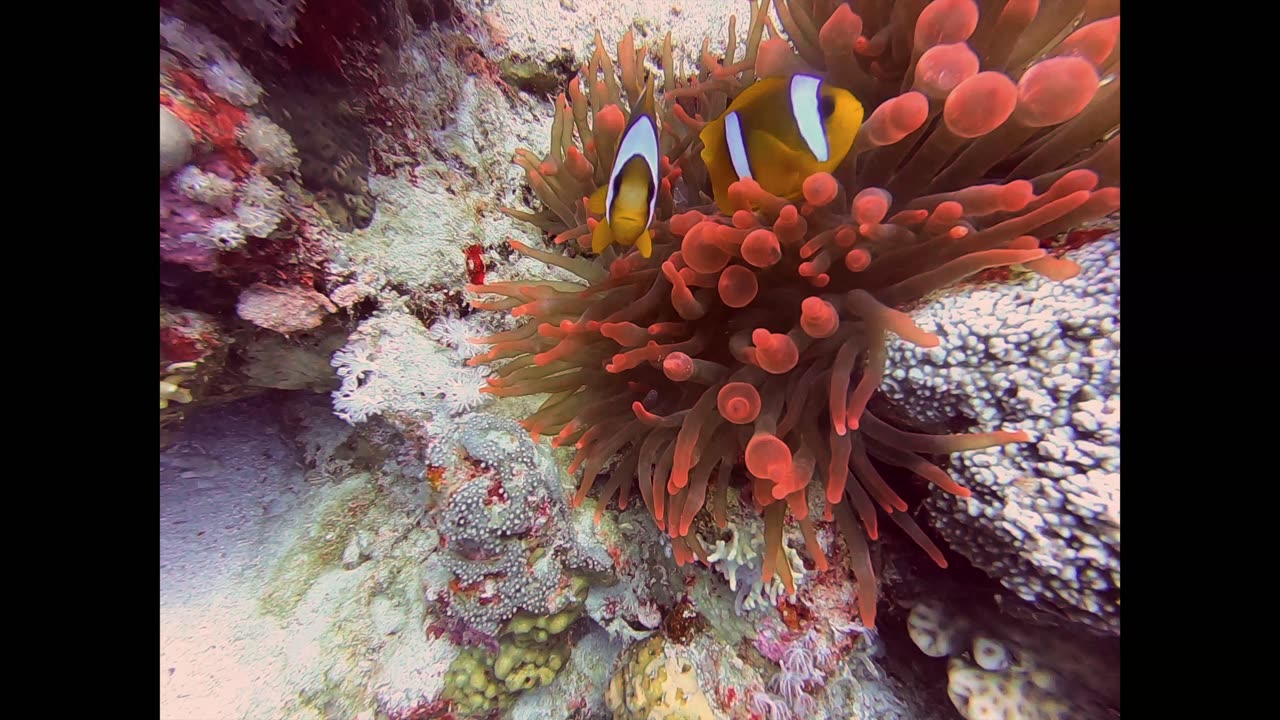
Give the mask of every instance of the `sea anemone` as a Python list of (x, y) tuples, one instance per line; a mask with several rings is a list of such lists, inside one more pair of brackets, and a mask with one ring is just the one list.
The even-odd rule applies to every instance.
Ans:
[[(874, 628), (877, 585), (866, 540), (879, 537), (877, 505), (942, 567), (946, 561), (881, 474), (884, 465), (901, 467), (958, 496), (969, 492), (924, 457), (1029, 440), (1021, 431), (937, 436), (899, 429), (867, 408), (885, 373), (887, 335), (926, 347), (939, 343), (902, 311), (949, 285), (992, 267), (1020, 266), (1054, 279), (1071, 277), (1079, 268), (1050, 252), (1049, 239), (1119, 209), (1119, 2), (937, 0), (927, 3), (861, 2), (775, 1), (786, 39), (768, 18), (768, 2), (753, 3), (745, 56), (739, 60), (734, 21), (724, 58), (713, 57), (704, 41), (698, 73), (690, 77), (674, 68), (669, 35), (661, 51), (662, 160), (651, 258), (617, 245), (589, 257), (594, 217), (586, 198), (607, 179), (620, 134), (642, 94), (644, 52), (628, 33), (619, 44), (617, 69), (598, 35), (594, 55), (558, 99), (549, 152), (542, 158), (521, 150), (516, 157), (543, 209), (507, 212), (546, 231), (566, 252), (549, 252), (512, 240), (515, 251), (571, 272), (583, 281), (517, 281), (468, 286), (501, 299), (472, 301), (474, 306), (530, 319), (516, 328), (477, 340), (492, 347), (469, 364), (505, 362), (496, 368), (486, 391), (496, 395), (549, 394), (523, 426), (578, 450), (570, 471), (583, 471), (574, 504), (584, 501), (611, 459), (618, 458), (598, 495), (601, 510), (614, 498), (625, 509), (634, 487), (672, 543), (677, 562), (708, 558), (695, 521), (707, 515), (722, 529), (728, 523), (727, 487), (737, 483), (764, 517), (764, 580), (777, 572), (792, 590), (782, 539), (787, 514), (798, 523), (818, 571), (828, 566), (815, 531), (815, 519), (836, 520), (848, 547), (863, 625)], [(698, 131), (756, 78), (812, 71), (855, 93), (868, 113), (851, 152), (835, 172), (813, 174), (803, 183), (803, 199), (777, 198), (748, 178), (730, 186), (733, 214), (725, 215), (708, 198), (707, 169), (698, 155)]]

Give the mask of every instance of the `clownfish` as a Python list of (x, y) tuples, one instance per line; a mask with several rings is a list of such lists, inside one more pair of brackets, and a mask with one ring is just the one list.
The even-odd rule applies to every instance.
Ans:
[(814, 172), (832, 172), (844, 159), (850, 150), (864, 118), (864, 107), (851, 93), (812, 75), (796, 74), (788, 78), (765, 78), (757, 81), (736, 97), (721, 116), (704, 127), (700, 134), (704, 146), (701, 156), (709, 171), (716, 203), (725, 214), (734, 212), (728, 197), (728, 187), (739, 179), (752, 178), (766, 191), (787, 199), (800, 198), (804, 180)]
[(590, 198), (589, 207), (592, 213), (604, 216), (592, 232), (592, 251), (599, 254), (613, 243), (625, 246), (636, 245), (642, 257), (649, 258), (652, 252), (652, 239), (648, 229), (654, 217), (659, 184), (659, 136), (653, 108), (654, 80), (650, 75), (644, 97), (633, 113), (621, 137), (607, 184), (597, 189)]

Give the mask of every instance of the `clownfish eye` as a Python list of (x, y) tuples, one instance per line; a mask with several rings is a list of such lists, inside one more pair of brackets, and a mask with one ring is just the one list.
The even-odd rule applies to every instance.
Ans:
[(820, 97), (819, 106), (819, 110), (820, 116), (824, 119), (828, 118), (834, 113), (835, 107), (835, 103), (834, 99), (828, 96)]

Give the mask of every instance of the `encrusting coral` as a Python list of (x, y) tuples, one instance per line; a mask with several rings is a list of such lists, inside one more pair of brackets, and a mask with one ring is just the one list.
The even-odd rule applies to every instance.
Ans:
[[(828, 565), (815, 533), (815, 518), (836, 519), (848, 546), (863, 624), (874, 626), (877, 587), (866, 539), (878, 538), (878, 507), (943, 567), (945, 558), (909, 515), (907, 503), (887, 484), (876, 463), (903, 468), (958, 496), (969, 493), (924, 457), (1030, 440), (1022, 431), (937, 436), (903, 431), (867, 409), (885, 373), (887, 334), (927, 348), (940, 342), (901, 311), (944, 287), (992, 267), (1021, 266), (1055, 280), (1071, 277), (1079, 267), (1052, 254), (1054, 236), (1119, 208), (1119, 3), (1079, 0), (887, 2), (787, 2), (773, 4), (791, 45), (768, 18), (768, 2), (753, 3), (744, 59), (736, 58), (735, 22), (724, 58), (714, 58), (705, 42), (696, 76), (675, 71), (669, 37), (662, 50), (661, 155), (651, 258), (615, 245), (594, 258), (584, 257), (597, 222), (586, 199), (607, 180), (620, 136), (644, 88), (643, 54), (629, 33), (619, 44), (617, 69), (598, 36), (593, 56), (558, 101), (549, 152), (542, 159), (525, 150), (515, 157), (544, 206), (539, 212), (508, 211), (553, 235), (563, 254), (511, 242), (516, 251), (575, 274), (582, 282), (491, 282), (469, 290), (502, 297), (472, 304), (531, 319), (517, 328), (477, 340), (493, 347), (470, 364), (505, 363), (495, 369), (487, 391), (497, 395), (550, 394), (524, 427), (579, 450), (570, 470), (584, 472), (574, 503), (584, 500), (611, 459), (621, 453), (601, 492), (601, 511), (615, 494), (625, 508), (634, 488), (672, 543), (678, 563), (709, 556), (694, 524), (705, 505), (719, 528), (726, 526), (727, 487), (742, 484), (765, 518), (763, 576), (793, 583), (782, 540), (787, 512), (798, 522), (818, 571)], [(755, 80), (798, 73), (812, 73), (855, 94), (867, 115), (848, 155), (833, 172), (810, 174), (795, 197), (776, 197), (748, 178), (728, 187), (729, 215), (713, 204), (698, 133)]]

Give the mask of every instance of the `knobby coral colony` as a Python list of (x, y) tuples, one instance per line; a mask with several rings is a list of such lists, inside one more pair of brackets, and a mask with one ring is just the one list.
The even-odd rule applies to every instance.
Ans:
[[(735, 58), (735, 22), (722, 60), (703, 47), (696, 77), (674, 72), (670, 36), (664, 42), (659, 175), (651, 254), (615, 242), (589, 260), (593, 231), (604, 218), (590, 196), (609, 180), (620, 137), (644, 95), (643, 54), (629, 33), (620, 42), (618, 72), (597, 35), (595, 53), (557, 103), (549, 153), (541, 160), (526, 150), (515, 157), (545, 208), (538, 212), (507, 211), (583, 251), (560, 254), (510, 242), (518, 252), (569, 271), (584, 281), (498, 282), (468, 288), (504, 299), (472, 302), (477, 308), (508, 311), (531, 322), (477, 341), (493, 345), (471, 364), (501, 361), (486, 391), (499, 395), (550, 394), (524, 426), (578, 450), (570, 471), (584, 470), (574, 504), (582, 503), (609, 461), (623, 451), (600, 494), (598, 514), (615, 494), (625, 509), (634, 483), (681, 564), (708, 555), (692, 524), (707, 502), (714, 523), (726, 527), (729, 484), (742, 481), (765, 520), (764, 578), (794, 582), (781, 546), (786, 512), (797, 521), (818, 569), (828, 565), (815, 533), (813, 508), (840, 526), (859, 588), (858, 609), (865, 625), (874, 626), (877, 587), (866, 540), (878, 538), (877, 505), (942, 567), (946, 561), (878, 471), (875, 461), (908, 470), (961, 497), (970, 493), (923, 457), (1029, 440), (1021, 431), (938, 436), (901, 431), (866, 410), (885, 372), (887, 333), (928, 348), (939, 340), (915, 325), (901, 309), (984, 269), (1018, 264), (1052, 279), (1068, 279), (1079, 267), (1042, 249), (1042, 241), (1119, 208), (1119, 2), (988, 0), (774, 2), (791, 47), (774, 27), (766, 0), (752, 6), (745, 58)], [(712, 202), (703, 130), (755, 81), (800, 73), (852, 92), (867, 116), (839, 166), (799, 177), (785, 197), (763, 173), (737, 180)], [(785, 95), (770, 112), (787, 112)]]

